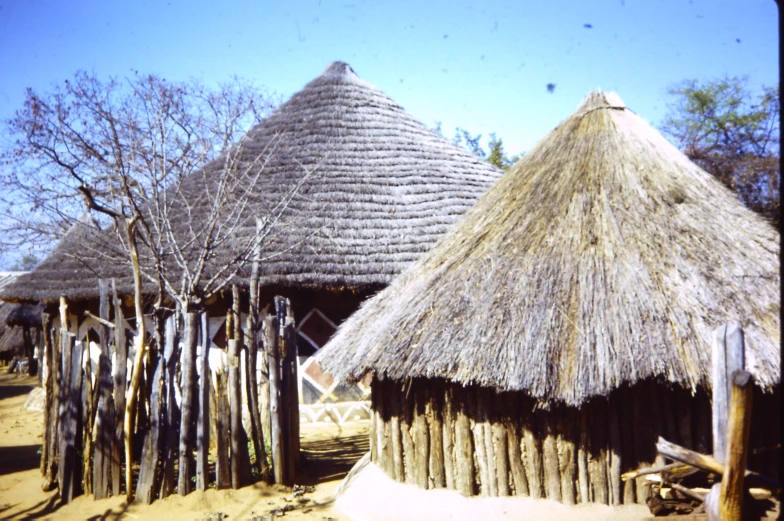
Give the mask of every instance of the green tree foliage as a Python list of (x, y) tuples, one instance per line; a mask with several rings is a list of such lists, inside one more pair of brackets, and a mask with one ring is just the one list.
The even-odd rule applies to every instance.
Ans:
[(670, 88), (668, 92), (672, 101), (661, 128), (690, 159), (734, 191), (747, 207), (771, 219), (775, 225), (779, 226), (780, 153), (779, 130), (779, 87), (763, 87), (762, 92), (756, 96), (749, 88), (747, 79), (735, 77), (708, 81), (687, 80)]
[[(486, 160), (491, 164), (503, 170), (507, 170), (522, 157), (522, 153), (509, 157), (504, 150), (502, 139), (497, 137), (495, 132), (489, 134), (490, 138), (487, 151), (481, 145), (482, 134), (473, 135), (467, 130), (458, 127), (452, 142), (461, 146), (478, 157)], [(440, 120), (433, 129), (438, 135), (443, 136), (442, 125)]]
[(38, 258), (31, 254), (25, 254), (12, 266), (11, 271), (31, 271), (35, 268), (39, 261)]

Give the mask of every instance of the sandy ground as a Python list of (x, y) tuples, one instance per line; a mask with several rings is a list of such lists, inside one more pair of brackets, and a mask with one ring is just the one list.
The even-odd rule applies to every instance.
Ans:
[(90, 496), (80, 496), (69, 505), (60, 505), (55, 491), (47, 493), (40, 491), (41, 479), (39, 468), (42, 414), (24, 410), (23, 404), (37, 381), (33, 378), (8, 375), (3, 372), (0, 376), (0, 519), (110, 520), (163, 519), (167, 521), (184, 520), (264, 520), (277, 509), (294, 508), (274, 518), (283, 520), (358, 521), (404, 520), (451, 521), (466, 520), (639, 520), (650, 516), (648, 508), (640, 506), (609, 507), (602, 505), (567, 507), (553, 501), (524, 498), (466, 498), (450, 490), (424, 491), (413, 486), (395, 483), (371, 462), (354, 472), (334, 502), (333, 495), (350, 469), (368, 449), (367, 423), (358, 423), (338, 429), (335, 425), (302, 428), (303, 467), (297, 481), (316, 489), (297, 498), (290, 489), (259, 484), (236, 490), (195, 492), (185, 497), (174, 495), (149, 505), (127, 504), (123, 496), (96, 501)]

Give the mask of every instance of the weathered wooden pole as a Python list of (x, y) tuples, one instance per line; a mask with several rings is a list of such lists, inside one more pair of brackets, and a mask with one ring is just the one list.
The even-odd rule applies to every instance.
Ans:
[(227, 320), (226, 330), (232, 332), (228, 344), (228, 375), (230, 411), (232, 488), (238, 489), (250, 482), (250, 466), (247, 439), (247, 435), (242, 424), (242, 393), (240, 363), (240, 358), (243, 341), (240, 315), (240, 295), (239, 288), (235, 283), (232, 287), (232, 295), (233, 303), (231, 313), (231, 323)]
[(201, 349), (199, 388), (199, 399), (196, 441), (197, 447), (196, 478), (196, 489), (201, 490), (206, 490), (209, 483), (209, 463), (208, 459), (209, 453), (209, 402), (211, 382), (209, 360), (209, 351), (211, 344), (211, 338), (209, 328), (209, 317), (204, 311), (201, 315), (200, 343)]
[(742, 370), (733, 372), (731, 381), (732, 385), (728, 423), (727, 444), (725, 459), (725, 469), (722, 477), (719, 501), (719, 519), (723, 521), (738, 521), (742, 520), (744, 484), (751, 419), (753, 381), (750, 373)]
[(282, 304), (284, 311), (283, 327), (279, 338), (283, 343), (281, 351), (284, 355), (284, 362), (282, 368), (282, 374), (286, 376), (283, 383), (285, 391), (281, 407), (285, 408), (285, 430), (286, 442), (285, 447), (286, 469), (286, 484), (293, 484), (299, 453), (299, 402), (297, 364), (297, 354), (295, 321), (289, 299), (282, 299)]
[(276, 483), (283, 483), (284, 475), (283, 427), (280, 406), (280, 354), (278, 321), (276, 316), (271, 315), (265, 318), (265, 347), (267, 351), (269, 375), (271, 454), (274, 479)]
[(163, 415), (164, 437), (162, 452), (162, 471), (159, 497), (164, 498), (174, 492), (174, 464), (177, 459), (180, 421), (180, 414), (175, 397), (175, 384), (177, 376), (177, 367), (179, 359), (179, 340), (178, 313), (167, 318), (165, 325), (163, 358), (160, 363), (163, 368), (163, 394), (165, 398), (165, 411)]
[(57, 386), (60, 376), (58, 369), (60, 360), (57, 356), (58, 351), (54, 346), (54, 340), (52, 336), (52, 321), (50, 313), (44, 312), (42, 315), (43, 341), (45, 354), (44, 358), (46, 367), (44, 385), (45, 399), (43, 445), (42, 449), (41, 470), (44, 481), (42, 487), (43, 491), (51, 491), (56, 478), (57, 436), (57, 422), (59, 399)]
[[(157, 353), (150, 353), (150, 366), (155, 369), (151, 381), (149, 398), (150, 406), (150, 425), (144, 441), (136, 492), (136, 499), (143, 503), (149, 504), (153, 502), (160, 490), (161, 473), (159, 467), (163, 437), (163, 428), (165, 407), (163, 403), (164, 389), (164, 373), (166, 372), (165, 351), (170, 345), (160, 346), (161, 334), (156, 334), (159, 340)], [(156, 316), (156, 325), (155, 329), (159, 331), (161, 327), (157, 323), (161, 318)]]
[(216, 400), (217, 406), (216, 429), (217, 460), (216, 463), (216, 485), (218, 489), (224, 489), (231, 488), (232, 483), (231, 476), (231, 466), (229, 454), (230, 436), (230, 410), (228, 396), (227, 374), (225, 365), (221, 364), (220, 368), (216, 373)]
[(712, 354), (713, 380), (712, 384), (713, 402), (712, 416), (713, 440), (713, 457), (723, 463), (727, 453), (727, 433), (729, 406), (732, 385), (731, 380), (732, 374), (736, 371), (744, 369), (744, 339), (742, 330), (737, 323), (730, 323), (722, 326), (716, 331)]
[(65, 503), (69, 503), (75, 496), (78, 488), (77, 463), (77, 449), (76, 442), (79, 414), (81, 393), (80, 385), (81, 353), (77, 353), (74, 344), (76, 334), (69, 330), (69, 317), (67, 299), (61, 295), (60, 302), (60, 309), (63, 377), (61, 387), (61, 394), (59, 416), (59, 451), (58, 478), (61, 500)]
[[(115, 431), (112, 446), (112, 494), (116, 496), (120, 494), (123, 456), (124, 420), (126, 401), (127, 371), (127, 364), (128, 350), (125, 332), (125, 322), (120, 300), (117, 294), (115, 280), (111, 280), (114, 315), (114, 361), (113, 372), (115, 415), (114, 427)], [(126, 487), (131, 485), (126, 483)]]
[[(114, 433), (115, 409), (112, 391), (111, 355), (109, 345), (109, 328), (102, 322), (98, 327), (100, 348), (97, 379), (97, 404), (94, 427), (95, 436), (94, 459), (93, 491), (95, 499), (101, 499), (111, 495), (112, 460), (112, 442)], [(99, 317), (108, 324), (110, 316), (109, 311), (109, 290), (108, 281), (99, 278)]]
[(184, 315), (184, 342), (181, 365), (181, 391), (182, 395), (179, 449), (178, 485), (177, 490), (178, 494), (185, 495), (191, 492), (193, 485), (191, 481), (193, 462), (192, 450), (194, 446), (193, 437), (195, 424), (198, 414), (197, 407), (196, 350), (198, 338), (199, 318), (197, 310), (188, 307)]
[[(261, 416), (259, 398), (259, 386), (257, 377), (258, 371), (260, 321), (259, 312), (259, 276), (261, 253), (261, 244), (257, 243), (254, 249), (254, 254), (249, 285), (249, 311), (247, 319), (247, 328), (250, 336), (247, 343), (248, 347), (248, 362), (246, 366), (247, 372), (246, 378), (249, 415), (251, 422), (251, 435), (256, 456), (255, 467), (264, 482), (270, 482), (270, 471), (265, 452), (264, 433)], [(260, 218), (256, 222), (258, 237), (263, 232), (263, 224)]]

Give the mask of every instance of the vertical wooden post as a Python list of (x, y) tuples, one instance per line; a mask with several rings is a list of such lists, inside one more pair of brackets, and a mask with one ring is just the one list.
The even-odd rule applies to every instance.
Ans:
[(198, 414), (197, 410), (196, 349), (198, 337), (199, 321), (198, 313), (193, 309), (185, 309), (184, 341), (181, 366), (181, 413), (178, 466), (178, 494), (183, 495), (190, 493), (193, 487), (191, 480), (193, 461), (192, 451), (194, 446), (193, 441), (194, 425)]
[(427, 400), (425, 406), (425, 411), (429, 432), (428, 431), (429, 445), (429, 457), (428, 468), (431, 488), (442, 488), (446, 487), (446, 483), (444, 463), (443, 436), (442, 432), (443, 424), (441, 419), (443, 398), (443, 386), (431, 383), (427, 391)]
[(229, 454), (230, 426), (230, 409), (227, 394), (228, 390), (226, 369), (223, 365), (216, 373), (216, 400), (217, 404), (216, 427), (217, 434), (216, 439), (217, 450), (216, 473), (217, 489), (226, 489), (231, 487), (231, 467)]
[(284, 356), (282, 368), (282, 386), (285, 392), (282, 398), (281, 408), (285, 409), (284, 425), (286, 469), (285, 484), (293, 484), (299, 452), (299, 396), (298, 389), (296, 333), (294, 316), (288, 299), (281, 299), (283, 310), (278, 317), (283, 326), (279, 336), (283, 343), (281, 351)]
[(57, 452), (57, 420), (59, 404), (58, 383), (60, 378), (58, 350), (54, 347), (54, 340), (52, 336), (52, 321), (50, 313), (44, 312), (42, 316), (43, 337), (46, 367), (46, 378), (44, 384), (46, 398), (44, 416), (44, 443), (41, 462), (44, 481), (42, 488), (45, 492), (51, 490), (55, 481)]
[(712, 384), (713, 400), (712, 419), (713, 441), (713, 457), (723, 464), (727, 451), (727, 425), (729, 405), (729, 399), (731, 392), (731, 375), (736, 371), (744, 369), (744, 342), (743, 333), (738, 323), (729, 323), (718, 328), (715, 334), (712, 357), (713, 380)]
[[(259, 400), (259, 387), (257, 379), (259, 350), (259, 293), (260, 243), (254, 250), (254, 256), (249, 287), (249, 310), (247, 324), (248, 332), (250, 336), (248, 340), (248, 359), (246, 380), (247, 384), (248, 407), (251, 423), (251, 435), (256, 456), (255, 467), (264, 482), (270, 482), (270, 474), (265, 451), (264, 435), (261, 418)], [(257, 233), (261, 233), (262, 222), (257, 220)]]
[[(99, 324), (99, 333), (100, 352), (99, 356), (97, 380), (97, 407), (94, 426), (95, 438), (93, 489), (95, 499), (101, 499), (111, 495), (112, 447), (115, 417), (116, 413), (112, 393), (112, 380), (109, 341), (109, 332), (107, 326)], [(110, 317), (109, 310), (109, 292), (108, 281), (99, 278), (99, 317), (108, 322)]]
[(748, 450), (748, 442), (750, 430), (753, 383), (751, 374), (742, 370), (734, 372), (731, 379), (732, 387), (728, 423), (727, 444), (725, 460), (725, 468), (721, 483), (719, 502), (719, 519), (723, 521), (740, 521), (742, 517), (744, 488), (743, 487)]
[(202, 312), (200, 318), (200, 335), (201, 357), (199, 365), (200, 372), (199, 385), (199, 398), (196, 441), (197, 447), (196, 476), (196, 489), (201, 490), (206, 490), (209, 483), (209, 463), (208, 459), (209, 451), (209, 402), (211, 382), (209, 360), (209, 351), (211, 343), (211, 337), (209, 329), (209, 318), (206, 312)]
[(163, 393), (165, 397), (165, 411), (163, 415), (164, 435), (162, 454), (162, 467), (159, 498), (164, 498), (174, 492), (174, 464), (178, 454), (178, 447), (180, 419), (179, 409), (175, 397), (175, 386), (179, 356), (179, 339), (178, 316), (176, 312), (165, 321), (164, 352), (161, 364), (164, 368), (163, 377)]
[[(114, 315), (114, 356), (115, 364), (113, 368), (114, 398), (115, 409), (114, 436), (112, 444), (112, 494), (116, 496), (120, 494), (123, 456), (124, 430), (124, 417), (126, 401), (127, 371), (127, 361), (128, 351), (125, 333), (125, 322), (121, 306), (121, 302), (117, 294), (115, 280), (111, 280)], [(130, 483), (125, 485), (130, 488)]]
[(471, 435), (470, 424), (470, 417), (465, 388), (461, 386), (453, 385), (454, 395), (454, 405), (456, 409), (455, 430), (455, 451), (456, 485), (458, 491), (465, 496), (472, 496), (474, 492), (475, 473)]
[(528, 482), (526, 477), (522, 459), (521, 444), (518, 422), (518, 412), (517, 395), (513, 392), (502, 393), (504, 397), (503, 408), (503, 414), (506, 426), (508, 441), (508, 452), (511, 471), (513, 479), (514, 491), (515, 495), (524, 496), (529, 496)]
[(227, 319), (226, 331), (229, 335), (228, 348), (228, 377), (229, 389), (231, 438), (230, 442), (231, 452), (232, 488), (237, 489), (249, 483), (250, 479), (249, 455), (247, 441), (247, 435), (242, 424), (242, 394), (240, 360), (241, 351), (243, 344), (243, 338), (240, 317), (240, 294), (238, 285), (232, 284), (232, 299), (231, 322)]
[(265, 340), (268, 360), (269, 376), (271, 450), (273, 473), (275, 483), (282, 483), (284, 478), (283, 471), (283, 433), (281, 413), (279, 409), (280, 403), (280, 382), (279, 343), (278, 339), (279, 333), (277, 316), (271, 315), (265, 318)]
[(58, 479), (61, 499), (64, 503), (69, 503), (75, 496), (78, 488), (76, 439), (80, 409), (81, 354), (76, 351), (74, 344), (76, 333), (69, 331), (68, 308), (67, 299), (63, 295), (60, 299), (60, 314), (61, 326), (63, 381), (61, 387), (62, 394), (60, 402), (59, 421), (59, 451), (60, 455)]

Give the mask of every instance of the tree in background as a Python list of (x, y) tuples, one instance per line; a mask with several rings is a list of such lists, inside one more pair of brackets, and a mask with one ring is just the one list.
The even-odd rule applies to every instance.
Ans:
[(10, 271), (31, 271), (35, 268), (39, 261), (38, 258), (31, 254), (26, 254), (19, 258), (16, 262), (12, 267)]
[(779, 129), (779, 87), (763, 87), (762, 92), (755, 96), (748, 87), (748, 79), (735, 77), (708, 81), (687, 80), (670, 88), (668, 92), (672, 101), (661, 128), (689, 158), (732, 190), (746, 206), (770, 219), (775, 225), (779, 226), (780, 154)]
[[(473, 135), (468, 131), (462, 128), (458, 127), (452, 140), (454, 144), (461, 146), (476, 156), (487, 161), (498, 168), (506, 170), (516, 163), (522, 157), (522, 153), (509, 157), (504, 150), (502, 139), (497, 137), (495, 132), (489, 134), (490, 138), (487, 151), (481, 146), (482, 134)], [(436, 122), (436, 126), (433, 129), (438, 135), (443, 136), (441, 122)]]
[[(290, 199), (290, 190), (269, 216), (253, 216), (244, 211), (262, 173), (265, 149), (251, 160), (240, 161), (246, 130), (273, 109), (274, 100), (238, 78), (212, 89), (194, 82), (177, 84), (149, 74), (105, 81), (81, 71), (71, 79), (42, 95), (28, 89), (24, 105), (5, 125), (10, 144), (0, 155), (4, 169), (0, 170), (2, 220), (0, 225), (0, 247), (27, 242), (46, 243), (58, 238), (86, 208), (103, 216), (104, 223), (113, 225), (115, 255), (112, 260), (125, 258), (133, 272), (136, 314), (135, 355), (125, 409), (126, 493), (132, 498), (132, 440), (143, 357), (148, 341), (142, 316), (142, 277), (159, 287), (153, 317), (163, 319), (164, 295), (176, 303), (186, 323), (182, 389), (182, 417), (179, 492), (185, 495), (191, 487), (189, 468), (194, 442), (191, 429), (196, 420), (195, 374), (197, 313), (204, 300), (220, 291), (244, 265), (252, 262), (270, 227)], [(234, 232), (242, 226), (258, 227), (258, 234), (237, 242)], [(104, 255), (85, 246), (85, 257)], [(198, 216), (191, 213), (195, 204), (202, 209)], [(229, 254), (215, 261), (217, 250)], [(208, 172), (204, 166), (218, 160)], [(206, 446), (200, 446), (198, 452), (206, 454)]]

